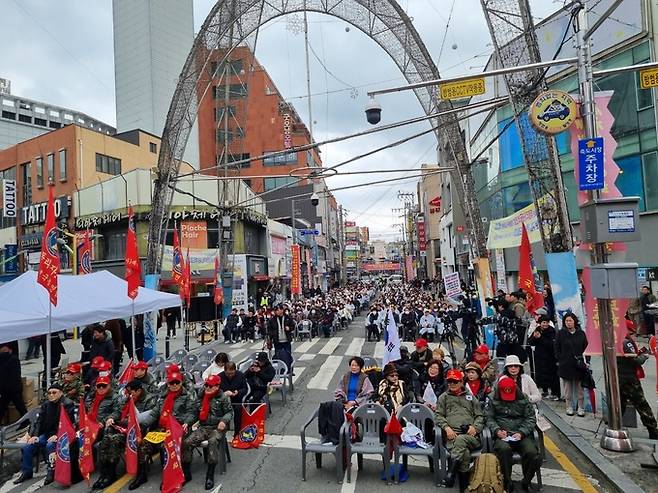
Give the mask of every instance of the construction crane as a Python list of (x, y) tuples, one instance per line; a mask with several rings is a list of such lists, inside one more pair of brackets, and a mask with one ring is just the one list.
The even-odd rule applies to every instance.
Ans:
[[(523, 154), (527, 170), (530, 188), (538, 219), (542, 241), (546, 253), (572, 251), (573, 243), (557, 147), (553, 137), (537, 132), (532, 126), (527, 113), (528, 108), (540, 93), (546, 90), (545, 68), (534, 68), (523, 71), (512, 72), (504, 75), (510, 102), (514, 112), (514, 118), (519, 134)], [(541, 62), (541, 58), (535, 30), (528, 0), (480, 0), (495, 49), (495, 57), (499, 68), (516, 67)]]

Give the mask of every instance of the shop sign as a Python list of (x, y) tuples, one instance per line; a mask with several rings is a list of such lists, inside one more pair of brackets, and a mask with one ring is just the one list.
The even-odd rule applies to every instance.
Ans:
[(439, 84), (440, 92), (440, 98), (446, 100), (459, 99), (484, 94), (486, 91), (485, 82), (483, 77), (482, 77), (459, 81)]
[(207, 230), (207, 223), (204, 221), (183, 221), (181, 224), (181, 234), (182, 238), (181, 243), (182, 247), (185, 247), (203, 249), (208, 247)]
[(286, 238), (278, 237), (279, 236), (270, 235), (271, 243), (271, 250), (273, 255), (279, 255), (283, 256), (286, 252), (287, 244)]
[(651, 68), (649, 69), (640, 70), (639, 74), (640, 80), (640, 85), (641, 89), (647, 89), (658, 86), (658, 68)]
[[(41, 202), (43, 203), (34, 204), (21, 208), (21, 224), (26, 226), (45, 223), (47, 206), (47, 202)], [(54, 200), (56, 220), (67, 219), (69, 216), (70, 197), (61, 197)]]
[(425, 224), (424, 219), (420, 219), (417, 224), (417, 228), (419, 245), (419, 249), (422, 253), (426, 251), (426, 239)]
[(100, 215), (97, 215), (80, 218), (75, 218), (75, 229), (80, 230), (85, 229), (96, 228), (96, 227), (121, 221), (122, 217), (121, 213), (117, 212), (111, 212)]
[(4, 247), (5, 254), (4, 257), (5, 261), (4, 265), (5, 273), (14, 273), (18, 272), (18, 248), (17, 244), (5, 244)]
[(300, 250), (300, 246), (295, 244), (296, 245), (291, 245), (292, 262), (291, 283), (291, 294), (301, 294), (301, 273)]
[(3, 202), (3, 216), (10, 218), (15, 218), (17, 213), (16, 194), (16, 180), (4, 179), (2, 188)]
[(283, 113), (283, 130), (284, 140), (283, 142), (284, 148), (288, 149), (292, 147), (292, 139), (291, 135), (292, 131), (292, 124), (291, 117), (289, 113)]
[(577, 108), (575, 100), (566, 92), (557, 90), (550, 90), (541, 93), (533, 102), (529, 110), (531, 122), (536, 129), (543, 133), (550, 134), (556, 134), (565, 130), (571, 126), (577, 117)]
[(352, 221), (345, 221), (344, 225), (346, 228), (355, 227), (356, 225), (356, 223)]
[(42, 233), (34, 233), (32, 234), (25, 234), (20, 237), (18, 243), (21, 250), (26, 249), (38, 249), (41, 245)]

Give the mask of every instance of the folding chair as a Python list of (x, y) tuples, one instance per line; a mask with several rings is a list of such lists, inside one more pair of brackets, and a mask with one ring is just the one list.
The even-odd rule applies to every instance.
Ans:
[(343, 424), (341, 431), (345, 436), (347, 464), (347, 482), (351, 484), (351, 468), (349, 463), (353, 454), (357, 454), (357, 463), (359, 471), (363, 469), (363, 455), (381, 455), (387, 480), (387, 484), (390, 484), (389, 468), (390, 458), (390, 454), (388, 444), (386, 439), (382, 440), (383, 428), (390, 418), (389, 414), (383, 406), (373, 403), (368, 403), (357, 408), (353, 413), (352, 417), (357, 427), (361, 441), (352, 442), (350, 434), (351, 423), (347, 422)]

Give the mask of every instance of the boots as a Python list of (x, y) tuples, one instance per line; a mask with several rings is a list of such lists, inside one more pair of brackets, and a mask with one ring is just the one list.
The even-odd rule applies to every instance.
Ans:
[(182, 469), (184, 474), (185, 482), (186, 483), (190, 482), (192, 480), (191, 469), (191, 463), (182, 463)]
[(55, 454), (53, 453), (48, 455), (47, 469), (46, 476), (44, 481), (44, 485), (48, 485), (53, 483), (54, 479), (55, 469)]
[(92, 489), (104, 489), (108, 487), (116, 481), (116, 474), (115, 469), (113, 464), (100, 463), (100, 478), (96, 481), (92, 487)]
[(466, 492), (469, 484), (470, 473), (468, 471), (464, 472), (460, 471), (458, 472), (459, 488), (460, 493), (462, 493)]
[(129, 485), (128, 489), (132, 491), (138, 488), (143, 484), (147, 482), (148, 480), (146, 469), (146, 464), (139, 463), (137, 475), (133, 481)]
[(216, 465), (214, 464), (208, 464), (207, 467), (206, 477), (205, 484), (205, 488), (206, 490), (210, 490), (214, 488), (214, 473)]

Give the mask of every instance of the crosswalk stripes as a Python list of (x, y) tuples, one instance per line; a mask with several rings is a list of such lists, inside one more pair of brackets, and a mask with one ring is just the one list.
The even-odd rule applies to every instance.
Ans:
[(294, 366), (294, 374), (292, 379), (293, 383), (294, 384), (295, 384), (305, 369), (305, 367), (302, 367)]
[(360, 356), (361, 354), (362, 348), (365, 342), (365, 338), (354, 338), (348, 347), (345, 355), (349, 357), (354, 356)]
[(310, 389), (327, 390), (331, 382), (336, 371), (339, 367), (343, 359), (343, 356), (339, 356), (329, 355), (318, 371), (308, 383), (306, 388)]
[(384, 354), (384, 344), (383, 340), (380, 342), (376, 343), (374, 352), (373, 357), (377, 359), (382, 359)]
[(336, 349), (342, 340), (344, 338), (340, 337), (334, 337), (330, 339), (329, 340), (319, 352), (319, 354), (324, 354), (329, 355), (333, 353)]
[(312, 347), (316, 345), (320, 340), (321, 339), (317, 338), (311, 341), (306, 341), (302, 343), (296, 348), (292, 351), (294, 352), (303, 353), (308, 353)]

